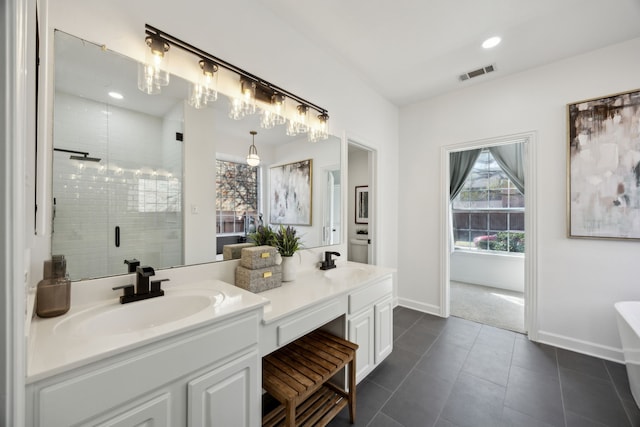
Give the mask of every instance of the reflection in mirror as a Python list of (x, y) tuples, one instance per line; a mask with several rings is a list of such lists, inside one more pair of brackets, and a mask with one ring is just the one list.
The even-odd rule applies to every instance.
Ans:
[[(270, 182), (270, 168), (311, 159), (310, 225), (294, 225), (303, 237), (303, 248), (339, 244), (341, 232), (340, 139), (331, 136), (327, 141), (312, 143), (285, 135), (284, 125), (262, 130), (259, 114), (235, 121), (228, 117), (229, 105), (223, 95), (210, 108), (196, 109), (187, 105), (188, 82), (174, 75), (160, 95), (146, 95), (136, 87), (137, 61), (61, 32), (55, 31), (55, 84), (53, 130), (53, 191), (52, 254), (65, 254), (71, 280), (76, 280), (128, 273), (124, 260), (135, 258), (157, 269), (223, 260), (224, 246), (244, 242), (248, 233), (261, 223), (267, 224), (274, 196)], [(262, 163), (256, 168), (248, 167), (246, 159), (252, 140), (251, 130), (258, 131), (254, 141)]]

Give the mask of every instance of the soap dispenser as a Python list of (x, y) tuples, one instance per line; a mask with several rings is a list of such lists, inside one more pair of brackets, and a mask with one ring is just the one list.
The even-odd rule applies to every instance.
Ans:
[(67, 276), (66, 271), (66, 261), (63, 255), (53, 255), (51, 260), (44, 261), (43, 278), (37, 285), (36, 302), (36, 314), (40, 317), (53, 317), (61, 315), (67, 312), (70, 307), (70, 281)]

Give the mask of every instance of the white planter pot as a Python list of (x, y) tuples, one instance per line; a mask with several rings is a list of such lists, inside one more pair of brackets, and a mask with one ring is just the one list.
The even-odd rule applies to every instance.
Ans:
[(294, 281), (296, 277), (297, 271), (297, 260), (295, 260), (293, 256), (289, 257), (282, 256), (282, 260), (281, 264), (282, 270), (282, 281), (285, 282), (290, 281)]

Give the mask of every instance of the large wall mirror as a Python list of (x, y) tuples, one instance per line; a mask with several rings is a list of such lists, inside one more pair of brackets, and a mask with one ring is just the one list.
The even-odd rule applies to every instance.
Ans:
[[(284, 126), (261, 129), (259, 114), (234, 121), (229, 116), (229, 102), (223, 93), (209, 108), (195, 109), (186, 103), (190, 83), (174, 75), (160, 94), (148, 95), (137, 89), (137, 61), (60, 31), (55, 31), (55, 91), (54, 95), (52, 193), (53, 198), (52, 253), (65, 255), (71, 280), (76, 280), (128, 273), (124, 260), (135, 258), (157, 269), (222, 260), (223, 246), (240, 242), (259, 224), (271, 224), (271, 207), (280, 194), (275, 194), (274, 176), (279, 179), (297, 165), (303, 165), (302, 177), (311, 181), (307, 194), (310, 220), (294, 225), (303, 237), (304, 248), (339, 244), (341, 234), (341, 140), (335, 136), (317, 143), (307, 142), (306, 136), (287, 137)], [(257, 131), (255, 142), (261, 162), (258, 168), (248, 167), (245, 159), (252, 141), (251, 131)]]

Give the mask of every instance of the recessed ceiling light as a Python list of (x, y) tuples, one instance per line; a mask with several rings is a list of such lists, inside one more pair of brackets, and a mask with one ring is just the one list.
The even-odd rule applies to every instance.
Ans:
[(123, 99), (123, 95), (117, 92), (112, 92), (114, 91), (110, 92), (109, 91), (108, 95), (113, 98), (116, 99), (120, 100)]
[(488, 49), (492, 48), (496, 46), (501, 42), (501, 38), (496, 36), (487, 39), (482, 43), (482, 47), (486, 49)]

